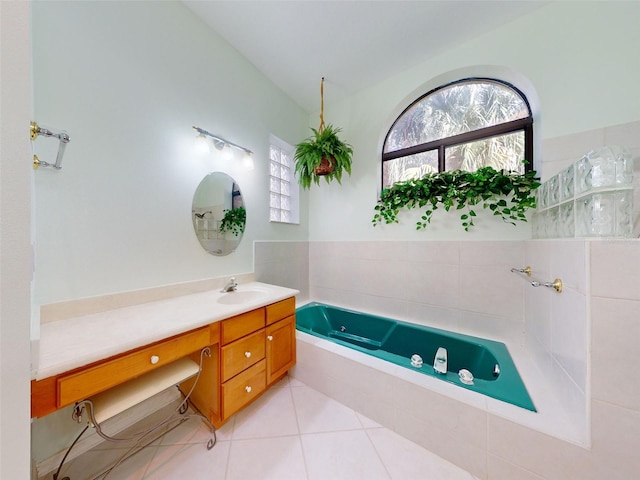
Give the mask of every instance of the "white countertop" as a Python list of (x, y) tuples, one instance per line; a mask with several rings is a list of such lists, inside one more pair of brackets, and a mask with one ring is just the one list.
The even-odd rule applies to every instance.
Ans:
[[(239, 284), (237, 292), (221, 293), (217, 290), (183, 296), (42, 324), (40, 328), (39, 353), (39, 364), (32, 369), (32, 378), (39, 380), (55, 375), (176, 335), (294, 296), (300, 292), (298, 290), (257, 282)], [(235, 304), (218, 303), (222, 297), (249, 291), (260, 292), (254, 299)]]

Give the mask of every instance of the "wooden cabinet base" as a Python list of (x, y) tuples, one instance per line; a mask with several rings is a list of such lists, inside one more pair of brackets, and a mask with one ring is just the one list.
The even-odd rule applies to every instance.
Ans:
[[(180, 388), (184, 395), (191, 393), (191, 403), (218, 428), (233, 415), (260, 397), (267, 388), (283, 378), (296, 361), (295, 322), (295, 298), (291, 298), (166, 339), (59, 375), (31, 382), (31, 418), (41, 417), (102, 391), (109, 389), (161, 366), (187, 356), (199, 365), (202, 357), (202, 367), (198, 376), (181, 383)], [(201, 349), (208, 346), (210, 355), (202, 354)]]

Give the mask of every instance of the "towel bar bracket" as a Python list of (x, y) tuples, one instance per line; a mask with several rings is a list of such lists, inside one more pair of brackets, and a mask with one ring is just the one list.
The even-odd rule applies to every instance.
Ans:
[[(539, 287), (541, 286), (554, 289), (557, 293), (562, 293), (563, 289), (563, 283), (560, 278), (556, 278), (553, 282), (543, 282), (536, 280), (526, 280), (530, 285), (534, 287)], [(522, 268), (511, 268), (511, 273), (518, 273), (525, 274), (527, 277), (531, 277), (532, 273), (532, 268), (529, 266)]]

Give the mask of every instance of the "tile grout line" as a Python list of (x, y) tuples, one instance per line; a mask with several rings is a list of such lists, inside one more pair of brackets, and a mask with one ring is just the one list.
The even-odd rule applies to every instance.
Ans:
[(229, 475), (230, 460), (232, 449), (234, 442), (234, 438), (236, 418), (235, 413), (230, 420), (231, 424), (231, 431), (229, 435), (229, 447), (227, 453), (227, 457), (225, 462), (225, 466), (224, 477), (226, 480)]
[(394, 478), (393, 477), (387, 466), (374, 443), (371, 439), (370, 435), (369, 434), (368, 429), (364, 428), (363, 429), (366, 437), (373, 449), (380, 462), (388, 476), (389, 479), (391, 480)]
[(299, 423), (298, 414), (295, 401), (293, 394), (293, 388), (297, 388), (291, 385), (291, 377), (287, 374), (289, 390), (293, 407), (295, 420), (296, 420), (296, 425), (298, 441), (302, 454), (302, 458), (304, 466), (306, 478), (309, 479), (309, 475), (308, 464), (306, 457), (302, 440), (302, 434)]

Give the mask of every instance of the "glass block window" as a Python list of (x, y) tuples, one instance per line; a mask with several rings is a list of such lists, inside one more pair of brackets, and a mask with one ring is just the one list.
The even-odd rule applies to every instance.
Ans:
[(426, 174), (449, 170), (458, 170), (474, 171), (486, 165), (496, 169), (522, 173), (532, 168), (533, 156), (533, 119), (528, 102), (524, 94), (511, 85), (495, 79), (472, 78), (451, 83), (432, 90), (412, 103), (395, 121), (385, 139), (382, 156), (382, 188), (387, 188), (398, 182), (422, 177)]
[(284, 223), (299, 224), (299, 187), (294, 174), (294, 147), (274, 136), (270, 135), (270, 221)]

